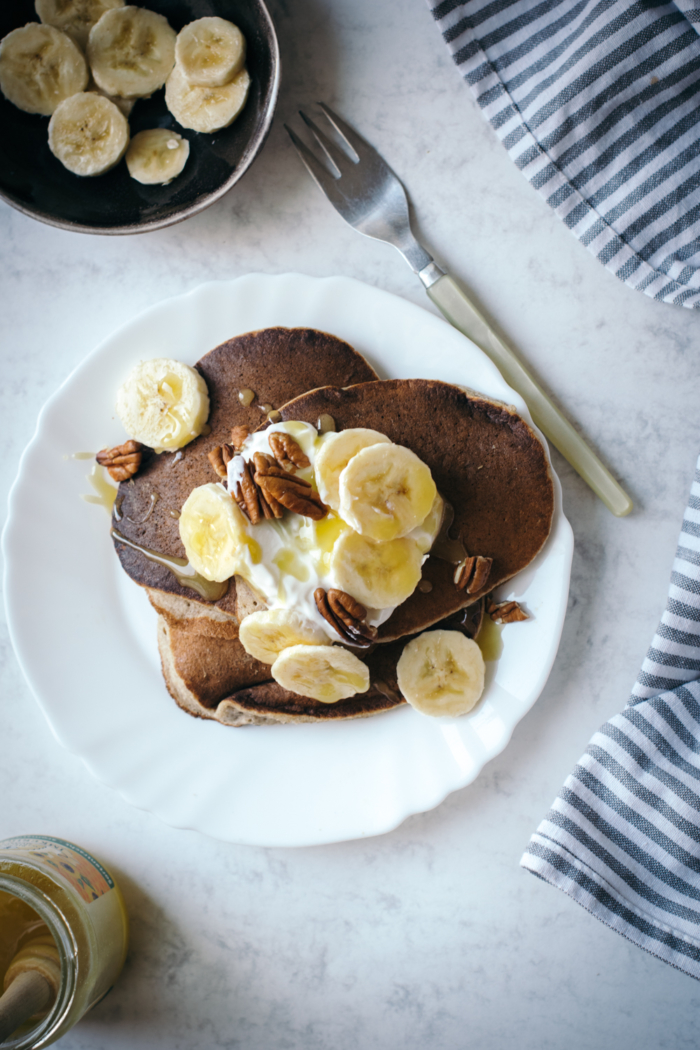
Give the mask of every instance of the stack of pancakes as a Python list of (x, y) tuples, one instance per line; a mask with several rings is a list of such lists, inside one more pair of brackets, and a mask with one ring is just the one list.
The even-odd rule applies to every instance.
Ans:
[[(233, 726), (283, 722), (336, 720), (375, 714), (403, 703), (396, 680), (396, 665), (407, 639), (451, 617), (524, 568), (541, 549), (550, 532), (553, 510), (553, 486), (543, 445), (513, 409), (467, 390), (434, 380), (380, 380), (364, 358), (346, 343), (325, 333), (307, 329), (274, 328), (239, 336), (215, 348), (195, 365), (207, 382), (211, 403), (208, 431), (179, 452), (150, 456), (134, 479), (119, 486), (115, 526), (127, 540), (168, 557), (185, 557), (177, 520), (182, 506), (193, 488), (216, 480), (207, 452), (229, 441), (232, 427), (242, 425), (254, 430), (268, 422), (259, 405), (273, 406), (284, 421), (301, 420), (316, 425), (321, 416), (332, 416), (336, 430), (358, 427), (373, 428), (416, 453), (429, 467), (439, 491), (455, 510), (450, 535), (461, 542), (468, 553), (494, 559), (483, 591), (468, 595), (454, 584), (455, 565), (431, 555), (424, 564), (421, 585), (380, 628), (377, 646), (364, 659), (370, 669), (370, 689), (333, 705), (290, 693), (270, 678), (270, 667), (248, 656), (238, 638), (238, 628), (243, 617), (265, 605), (243, 580), (236, 576), (221, 599), (210, 602), (180, 583), (171, 572), (115, 538), (115, 548), (125, 571), (145, 589), (158, 615), (158, 640), (165, 683), (176, 702), (189, 713)], [(238, 395), (247, 389), (255, 392), (254, 402), (246, 406)]]

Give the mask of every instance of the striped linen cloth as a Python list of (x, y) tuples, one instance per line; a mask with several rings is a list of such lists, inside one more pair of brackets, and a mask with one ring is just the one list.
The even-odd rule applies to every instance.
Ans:
[(429, 6), (458, 67), (486, 117), (521, 171), (583, 244), (620, 279), (656, 299), (700, 309), (700, 3), (696, 0), (637, 0), (428, 0)]
[(532, 837), (520, 864), (566, 893), (609, 926), (662, 959), (700, 980), (700, 645), (700, 462), (699, 458), (674, 562), (667, 606), (625, 710), (598, 730), (549, 812)]

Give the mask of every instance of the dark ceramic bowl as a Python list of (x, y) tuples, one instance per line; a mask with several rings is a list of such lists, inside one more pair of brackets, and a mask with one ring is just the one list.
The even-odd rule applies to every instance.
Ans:
[[(0, 125), (2, 129), (0, 159), (0, 197), (29, 216), (68, 230), (105, 234), (127, 234), (148, 231), (179, 222), (211, 205), (240, 179), (262, 147), (273, 118), (280, 77), (279, 52), (274, 27), (263, 0), (140, 0), (139, 4), (166, 16), (176, 32), (193, 19), (216, 14), (237, 24), (247, 39), (247, 65), (251, 78), (250, 95), (241, 114), (231, 126), (211, 135), (182, 129), (164, 105), (164, 89), (136, 102), (129, 117), (131, 134), (153, 127), (173, 128), (190, 141), (190, 154), (183, 172), (168, 185), (143, 186), (129, 176), (124, 160), (103, 176), (79, 177), (69, 172), (48, 150), (48, 117), (24, 113), (0, 95)], [(32, 0), (0, 1), (0, 37), (30, 21), (38, 21)]]

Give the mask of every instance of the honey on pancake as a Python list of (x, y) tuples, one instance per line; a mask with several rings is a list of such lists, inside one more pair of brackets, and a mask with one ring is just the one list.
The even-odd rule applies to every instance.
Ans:
[(439, 533), (430, 550), (431, 556), (456, 564), (466, 560), (467, 553), (462, 542), (449, 536), (449, 531), (454, 521), (454, 507), (445, 499), (443, 517)]
[(140, 545), (126, 538), (117, 530), (112, 527), (110, 531), (112, 536), (119, 542), (139, 552), (149, 560), (166, 568), (175, 576), (181, 586), (191, 588), (202, 597), (208, 600), (217, 601), (225, 594), (228, 588), (228, 580), (221, 583), (209, 581), (195, 571), (186, 558), (167, 556)]

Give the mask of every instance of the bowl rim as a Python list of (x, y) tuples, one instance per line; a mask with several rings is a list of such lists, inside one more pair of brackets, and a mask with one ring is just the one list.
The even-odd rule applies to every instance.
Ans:
[(38, 208), (33, 208), (14, 198), (0, 186), (0, 198), (23, 214), (53, 227), (79, 233), (115, 236), (145, 233), (182, 222), (212, 205), (230, 190), (246, 172), (260, 152), (270, 131), (276, 108), (281, 78), (281, 65), (279, 45), (274, 24), (264, 0), (256, 0), (269, 31), (272, 71), (270, 93), (263, 121), (242, 158), (241, 163), (220, 187), (178, 212), (166, 217), (145, 222), (106, 227), (89, 225), (61, 219)]

